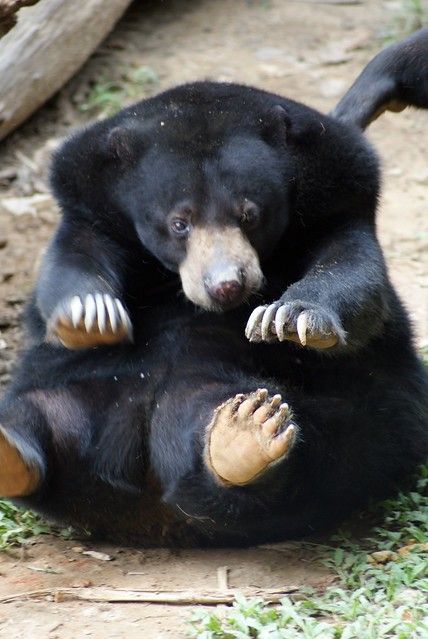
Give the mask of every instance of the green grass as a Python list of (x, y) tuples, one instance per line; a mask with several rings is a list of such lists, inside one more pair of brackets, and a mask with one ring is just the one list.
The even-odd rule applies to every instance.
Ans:
[(117, 112), (129, 101), (144, 97), (142, 94), (147, 87), (157, 82), (157, 77), (154, 71), (150, 67), (143, 66), (123, 73), (121, 79), (111, 80), (103, 78), (92, 86), (86, 98), (78, 107), (81, 111), (102, 116), (110, 116)]
[[(214, 612), (198, 611), (189, 622), (189, 636), (201, 639), (372, 639), (425, 639), (428, 635), (428, 466), (422, 470), (413, 491), (401, 494), (377, 507), (376, 515), (383, 518), (382, 526), (373, 528), (372, 537), (353, 542), (351, 535), (343, 532), (333, 537), (331, 546), (311, 544), (311, 550), (337, 577), (337, 583), (320, 593), (304, 588), (294, 597), (285, 597), (278, 607), (267, 606), (261, 599), (248, 600), (238, 596), (232, 608), (220, 607)], [(381, 564), (374, 562), (371, 552), (388, 551), (392, 559)]]
[(425, 0), (402, 0), (401, 4), (386, 30), (383, 40), (385, 44), (390, 44), (399, 40), (411, 34), (412, 32), (421, 28), (426, 24), (427, 14), (427, 6)]
[(36, 515), (29, 511), (24, 511), (18, 508), (11, 503), (5, 500), (0, 500), (0, 551), (8, 549), (13, 546), (22, 545), (27, 539), (39, 534), (51, 532), (48, 524), (44, 522)]

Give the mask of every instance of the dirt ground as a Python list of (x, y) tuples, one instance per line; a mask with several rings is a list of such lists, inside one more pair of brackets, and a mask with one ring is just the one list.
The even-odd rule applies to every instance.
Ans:
[[(180, 82), (204, 78), (253, 84), (297, 99), (326, 112), (332, 107), (362, 67), (390, 36), (394, 37), (414, 19), (407, 0), (328, 0), (166, 0), (135, 3), (107, 40), (76, 77), (29, 122), (0, 146), (0, 386), (7, 382), (21, 336), (19, 322), (25, 298), (32, 285), (40, 255), (57, 222), (57, 212), (45, 186), (49, 152), (56, 140), (92, 115), (81, 111), (95, 83), (109, 80), (121, 82), (131, 69), (147, 67), (151, 81), (141, 87), (140, 96), (147, 96)], [(273, 549), (174, 552), (166, 550), (144, 550), (103, 547), (46, 536), (30, 544), (26, 549), (0, 556), (0, 599), (14, 594), (63, 586), (124, 588), (150, 590), (217, 590), (217, 569), (227, 565), (230, 588), (284, 589), (310, 584), (321, 589), (332, 579), (309, 552), (292, 543)], [(428, 167), (427, 162), (428, 114), (410, 111), (397, 115), (386, 115), (373, 125), (368, 135), (380, 152), (384, 170), (384, 190), (380, 205), (379, 232), (393, 279), (414, 322), (417, 344), (428, 344), (428, 231), (426, 220), (428, 193)], [(48, 594), (34, 601), (24, 597), (0, 606), (0, 637), (51, 639), (134, 637), (179, 639), (184, 636), (184, 618), (189, 616), (190, 607), (66, 601), (61, 603)], [(114, 559), (107, 562), (81, 553), (87, 549), (105, 552)]]

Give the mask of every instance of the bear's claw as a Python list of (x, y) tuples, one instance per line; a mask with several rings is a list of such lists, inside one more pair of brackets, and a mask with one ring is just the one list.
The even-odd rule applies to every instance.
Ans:
[(107, 294), (97, 293), (93, 294), (87, 294), (84, 298), (77, 295), (58, 306), (48, 324), (47, 339), (57, 338), (65, 347), (72, 349), (86, 348), (99, 345), (117, 343), (127, 339), (132, 341), (132, 326), (129, 316), (120, 300)]
[(339, 343), (345, 343), (345, 333), (337, 317), (317, 305), (306, 305), (301, 301), (287, 303), (277, 302), (267, 305), (257, 307), (251, 314), (246, 326), (245, 335), (252, 342), (269, 342), (289, 340), (304, 346), (320, 349), (327, 349)]
[(291, 412), (288, 404), (282, 402), (281, 395), (277, 394), (269, 398), (267, 389), (260, 389), (248, 395), (239, 394), (228, 400), (215, 410), (214, 417), (207, 430), (207, 440), (205, 452), (205, 460), (208, 467), (220, 483), (227, 485), (245, 485), (255, 480), (269, 468), (283, 459), (290, 452), (296, 437), (297, 427), (291, 423)]

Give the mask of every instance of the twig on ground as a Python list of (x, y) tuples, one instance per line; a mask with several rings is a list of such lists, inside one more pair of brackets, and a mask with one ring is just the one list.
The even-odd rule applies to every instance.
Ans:
[[(56, 603), (75, 600), (82, 600), (96, 602), (123, 603), (145, 603), (179, 605), (193, 605), (197, 604), (211, 606), (231, 604), (235, 601), (236, 591), (231, 591), (227, 593), (211, 592), (179, 591), (150, 591), (108, 588), (96, 587), (92, 588), (52, 588), (19, 593), (0, 598), (0, 603), (9, 603), (15, 601), (29, 599), (41, 599), (51, 596)], [(239, 592), (247, 597), (261, 597), (267, 603), (278, 603), (286, 596), (298, 590), (298, 586), (290, 586), (283, 590), (267, 590), (239, 589)]]
[(228, 574), (229, 568), (226, 566), (222, 566), (217, 569), (217, 579), (218, 587), (219, 591), (226, 592), (229, 590), (228, 578)]

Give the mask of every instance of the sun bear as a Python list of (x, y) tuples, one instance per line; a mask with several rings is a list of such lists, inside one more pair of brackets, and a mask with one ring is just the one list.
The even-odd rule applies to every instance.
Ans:
[(372, 499), (387, 496), (428, 456), (426, 375), (413, 347), (408, 318), (389, 280), (374, 225), (380, 178), (376, 154), (356, 126), (317, 112), (292, 100), (241, 85), (201, 82), (178, 87), (127, 108), (111, 118), (86, 127), (66, 140), (54, 155), (51, 184), (63, 217), (49, 248), (27, 314), (29, 342), (0, 406), (0, 493), (38, 511), (115, 540), (144, 544), (250, 544), (306, 535), (329, 527)]

